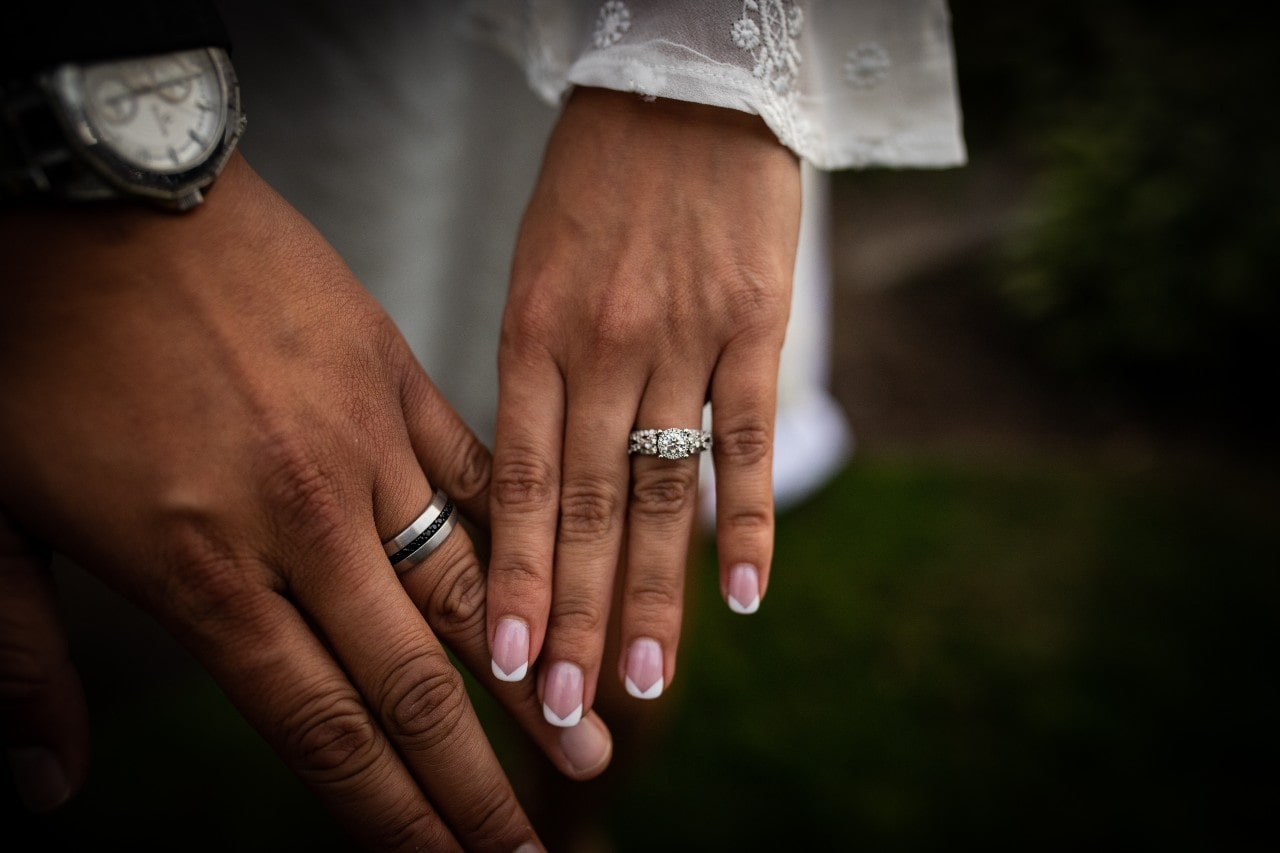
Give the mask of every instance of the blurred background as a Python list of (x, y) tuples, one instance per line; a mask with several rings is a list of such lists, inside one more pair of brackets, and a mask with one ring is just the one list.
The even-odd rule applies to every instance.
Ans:
[[(666, 733), (626, 778), (604, 778), (606, 836), (615, 850), (1063, 849), (1108, 842), (1146, 849), (1274, 849), (1280, 749), (1274, 608), (1280, 599), (1280, 486), (1274, 449), (1280, 226), (1273, 34), (1238, 3), (953, 0), (953, 28), (970, 164), (954, 171), (840, 172), (835, 179), (836, 310), (833, 386), (857, 433), (853, 461), (815, 497), (781, 516), (771, 592), (758, 614), (745, 620), (719, 605), (712, 553), (694, 567), (697, 607), (688, 624)], [(84, 794), (52, 819), (23, 815), (6, 777), (0, 790), (1, 849), (345, 850), (331, 821), (166, 634), (80, 572), (60, 570), (75, 647), (94, 714), (94, 767)], [(474, 698), (517, 777), (522, 767), (518, 739), (482, 694)]]

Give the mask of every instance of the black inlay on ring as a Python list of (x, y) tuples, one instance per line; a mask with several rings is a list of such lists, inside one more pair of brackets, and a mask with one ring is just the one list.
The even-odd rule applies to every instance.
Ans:
[(403, 548), (389, 557), (390, 563), (394, 566), (408, 557), (425, 545), (443, 526), (454, 511), (454, 505), (451, 500), (447, 500), (440, 513), (427, 529)]

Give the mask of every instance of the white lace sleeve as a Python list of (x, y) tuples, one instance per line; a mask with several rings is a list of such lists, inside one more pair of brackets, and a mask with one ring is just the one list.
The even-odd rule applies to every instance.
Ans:
[(473, 25), (523, 65), (530, 84), (544, 99), (556, 104), (573, 85), (594, 86), (727, 107), (760, 114), (785, 145), (819, 168), (954, 166), (965, 160), (946, 0), (535, 0), (472, 0), (468, 16)]

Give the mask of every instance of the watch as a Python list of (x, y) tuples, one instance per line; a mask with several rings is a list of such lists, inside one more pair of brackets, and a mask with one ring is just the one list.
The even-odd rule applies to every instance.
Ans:
[(89, 64), (66, 63), (27, 80), (4, 83), (0, 100), (0, 198), (11, 200), (45, 196), (74, 200), (117, 198), (143, 199), (175, 210), (188, 210), (203, 201), (203, 192), (224, 167), (244, 129), (238, 85), (229, 57), (223, 48), (199, 49)]

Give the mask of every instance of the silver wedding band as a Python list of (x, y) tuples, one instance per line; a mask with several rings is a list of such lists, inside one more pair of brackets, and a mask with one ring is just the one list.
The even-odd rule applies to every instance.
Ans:
[(710, 431), (697, 429), (679, 428), (645, 429), (632, 431), (629, 436), (628, 454), (655, 456), (665, 459), (674, 460), (688, 458), (711, 448), (712, 438)]
[(419, 563), (440, 546), (457, 523), (456, 507), (443, 491), (436, 490), (428, 506), (413, 522), (394, 538), (382, 544), (392, 566), (400, 573)]

